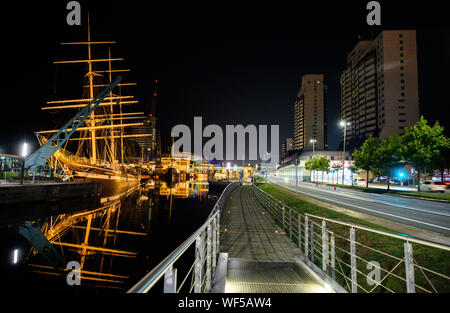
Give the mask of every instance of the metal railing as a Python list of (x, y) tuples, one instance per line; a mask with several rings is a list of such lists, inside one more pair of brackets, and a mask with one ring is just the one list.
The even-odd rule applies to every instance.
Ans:
[[(191, 277), (190, 287), (185, 291), (197, 293), (209, 292), (214, 275), (218, 260), (220, 229), (220, 218), (222, 210), (228, 197), (233, 190), (240, 186), (240, 182), (237, 182), (228, 184), (214, 206), (205, 223), (199, 228), (185, 241), (128, 291), (127, 293), (147, 293), (164, 275), (164, 293), (177, 293), (181, 291), (190, 275)], [(195, 241), (195, 259), (190, 268), (179, 285), (177, 283), (177, 269), (173, 266), (181, 256), (187, 252)]]
[(377, 292), (404, 293), (425, 292), (429, 293), (438, 292), (450, 292), (450, 246), (440, 244), (375, 228), (301, 212), (288, 206), (253, 184), (252, 188), (254, 194), (264, 208), (282, 228), (285, 233), (295, 242), (303, 253), (308, 263), (311, 262), (348, 291), (354, 293), (362, 291), (368, 293)]

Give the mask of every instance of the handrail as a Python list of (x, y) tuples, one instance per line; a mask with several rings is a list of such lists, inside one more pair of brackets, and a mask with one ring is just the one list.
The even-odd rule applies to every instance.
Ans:
[(233, 183), (229, 183), (225, 188), (214, 206), (207, 219), (210, 219), (212, 216), (217, 210), (220, 203), (220, 202), (228, 190), (229, 189), (235, 189), (229, 186), (231, 186), (235, 187), (238, 185), (240, 185), (240, 182), (231, 182)]
[(352, 223), (329, 218), (322, 217), (307, 213), (303, 215), (323, 220), (332, 222), (338, 224), (372, 232), (403, 240), (417, 243), (445, 250), (450, 252), (450, 246), (423, 239), (407, 236), (409, 235), (395, 233), (382, 230), (366, 226), (359, 225)]
[[(329, 221), (334, 223), (343, 225), (376, 233), (388, 236), (407, 241), (421, 244), (445, 250), (450, 252), (450, 246), (435, 242), (422, 239), (416, 237), (412, 237), (404, 234), (395, 233), (382, 230), (367, 226), (358, 225), (353, 223), (341, 221), (336, 219), (328, 218), (315, 215), (308, 213), (304, 213), (297, 212), (298, 214), (315, 218), (322, 220)], [(262, 190), (258, 188), (260, 192), (264, 193), (264, 194), (277, 202), (281, 204), (286, 208), (290, 208), (289, 206), (283, 203), (283, 202)]]
[[(184, 242), (170, 254), (161, 262), (150, 272), (146, 275), (135, 285), (131, 289), (126, 292), (128, 293), (145, 293), (149, 291), (164, 274), (176, 261), (192, 244), (195, 240), (205, 229), (208, 225), (210, 221), (211, 217), (199, 228)], [(213, 217), (219, 213), (217, 211), (213, 216)]]
[[(438, 292), (438, 289), (447, 292), (450, 278), (447, 272), (441, 273), (432, 268), (432, 264), (414, 256), (412, 243), (420, 244), (421, 248), (434, 248), (446, 253), (450, 252), (450, 246), (402, 234), (334, 219), (297, 211), (253, 184), (252, 188), (255, 196), (263, 206), (282, 227), (297, 244), (304, 254), (302, 257), (310, 264), (317, 265), (316, 269), (320, 271), (320, 264), (322, 273), (326, 275), (339, 284), (345, 283), (349, 291), (356, 293), (358, 289), (369, 293), (382, 290), (390, 292), (404, 292), (415, 293), (416, 289), (421, 292)], [(401, 246), (386, 250), (384, 245), (378, 246), (363, 236), (356, 240), (356, 230), (365, 231), (378, 234), (390, 239), (400, 240), (398, 242), (392, 241), (388, 247), (392, 248), (401, 242)], [(330, 232), (330, 228), (337, 231), (336, 225), (345, 226), (339, 229), (340, 234)], [(381, 254), (382, 258), (377, 261), (372, 261), (374, 257), (378, 258)], [(297, 219), (292, 219), (292, 212), (297, 215)], [(371, 269), (375, 270), (369, 273), (364, 272)], [(403, 264), (404, 269), (398, 267)], [(380, 276), (382, 271), (385, 277)], [(345, 272), (342, 266), (346, 268)]]
[(131, 288), (126, 293), (145, 293), (149, 291), (173, 265), (180, 257), (196, 240), (205, 230), (211, 223), (217, 215), (219, 215), (221, 209), (220, 206), (221, 202), (226, 194), (231, 190), (232, 191), (239, 183), (229, 183), (224, 190), (219, 198), (216, 202), (213, 209), (205, 222), (186, 240), (177, 248), (162, 261), (151, 271), (147, 274), (137, 283)]

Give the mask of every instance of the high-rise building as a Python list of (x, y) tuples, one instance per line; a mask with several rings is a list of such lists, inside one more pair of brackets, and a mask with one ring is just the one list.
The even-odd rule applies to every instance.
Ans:
[(304, 151), (313, 150), (313, 144), (310, 140), (315, 140), (315, 150), (323, 150), (327, 149), (327, 127), (326, 96), (326, 87), (324, 84), (324, 74), (309, 74), (302, 77), (301, 89), (298, 93), (294, 106), (294, 149)]
[(396, 30), (394, 31), (383, 31), (372, 41), (360, 41), (348, 55), (346, 68), (341, 75), (341, 118), (351, 124), (347, 126), (346, 141), (346, 147), (353, 149), (359, 147), (371, 134), (382, 140), (394, 133), (403, 134), (406, 127), (410, 127), (419, 120), (419, 106), (417, 60), (416, 30)]
[(292, 138), (288, 138), (283, 141), (280, 153), (280, 160), (282, 160), (289, 156), (290, 152), (294, 151), (293, 146), (293, 140)]
[(139, 146), (141, 150), (141, 156), (144, 162), (148, 162), (148, 161), (152, 160), (153, 153), (154, 151), (153, 147), (154, 137), (154, 130), (153, 123), (151, 118), (148, 118), (143, 121), (143, 126), (135, 126), (130, 128), (131, 134), (141, 135), (142, 137), (133, 138), (134, 140)]

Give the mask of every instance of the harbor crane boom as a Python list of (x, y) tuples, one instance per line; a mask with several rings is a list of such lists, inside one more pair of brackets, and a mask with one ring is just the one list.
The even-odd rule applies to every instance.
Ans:
[(25, 160), (25, 169), (30, 169), (34, 172), (36, 172), (39, 166), (45, 166), (47, 161), (70, 137), (84, 122), (98, 106), (103, 100), (118, 84), (122, 80), (122, 76), (120, 74), (108, 87), (104, 89), (87, 105), (82, 109), (45, 143), (37, 150), (28, 156)]

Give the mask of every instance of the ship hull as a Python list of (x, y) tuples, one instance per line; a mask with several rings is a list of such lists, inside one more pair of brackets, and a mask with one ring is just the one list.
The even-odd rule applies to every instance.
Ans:
[(72, 175), (75, 181), (84, 182), (100, 182), (102, 186), (101, 197), (108, 197), (126, 193), (130, 189), (135, 187), (139, 185), (140, 181), (139, 177), (134, 175), (126, 174), (112, 174), (106, 173), (102, 174), (85, 172), (76, 172)]

